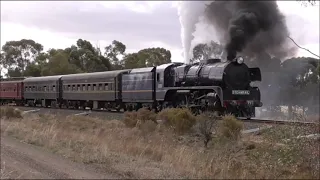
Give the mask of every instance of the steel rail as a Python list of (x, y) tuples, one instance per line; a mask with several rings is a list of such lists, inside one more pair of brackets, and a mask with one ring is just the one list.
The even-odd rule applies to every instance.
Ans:
[(237, 118), (240, 120), (244, 122), (252, 122), (257, 123), (274, 124), (280, 124), (297, 125), (314, 125), (319, 124), (320, 126), (320, 122), (305, 121), (289, 120), (283, 120), (267, 119), (263, 119), (255, 118), (251, 119)]

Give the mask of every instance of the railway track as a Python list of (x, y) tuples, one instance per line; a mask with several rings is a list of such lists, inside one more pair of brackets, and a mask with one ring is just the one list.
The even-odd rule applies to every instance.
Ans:
[(280, 124), (297, 125), (313, 125), (320, 124), (319, 122), (303, 121), (287, 120), (283, 120), (267, 119), (258, 119), (260, 118), (247, 119), (237, 118), (240, 120), (244, 122), (253, 122), (257, 123), (274, 124)]
[[(42, 109), (50, 111), (58, 111), (63, 112), (61, 111), (66, 111), (75, 112), (72, 114), (77, 115), (90, 115), (94, 114), (98, 117), (106, 117), (105, 115), (110, 116), (107, 114), (113, 114), (114, 116), (118, 118), (122, 118), (124, 112), (122, 111), (118, 112), (118, 111), (95, 110), (85, 109), (67, 109), (61, 108), (63, 109), (58, 108), (42, 107), (17, 106), (13, 106), (15, 107), (25, 109), (31, 109), (35, 110), (38, 109)], [(318, 125), (320, 124), (319, 120), (318, 122), (306, 121), (286, 120), (267, 119), (253, 118), (249, 119), (241, 118), (237, 118), (240, 120), (247, 123), (254, 123), (273, 124), (277, 124), (296, 125)], [(32, 110), (29, 111), (32, 112)]]

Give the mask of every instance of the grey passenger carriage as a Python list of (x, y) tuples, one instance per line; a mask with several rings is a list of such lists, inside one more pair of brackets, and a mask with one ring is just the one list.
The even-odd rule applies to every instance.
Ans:
[(60, 81), (62, 76), (58, 76), (36, 77), (32, 77), (24, 79), (23, 84), (24, 82), (24, 97), (27, 104), (31, 106), (36, 106), (34, 105), (41, 104), (42, 106), (49, 107), (47, 106), (55, 107), (60, 102), (61, 98), (61, 85)]
[(119, 70), (117, 71), (113, 71), (90, 73), (84, 73), (78, 74), (64, 75), (61, 80), (62, 80), (63, 91), (62, 96), (64, 105), (69, 106), (77, 107), (81, 106), (83, 107), (87, 106), (91, 108), (114, 108), (120, 105), (121, 95), (121, 75), (126, 73), (130, 70)]

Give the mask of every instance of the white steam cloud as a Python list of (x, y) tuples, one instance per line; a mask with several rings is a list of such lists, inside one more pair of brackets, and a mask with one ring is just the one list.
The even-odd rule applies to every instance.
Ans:
[(206, 2), (204, 1), (183, 1), (178, 3), (178, 14), (180, 19), (181, 29), (181, 33), (182, 45), (184, 49), (184, 53), (185, 63), (189, 62), (191, 56), (190, 51), (191, 43), (194, 37), (193, 34), (194, 33), (196, 29), (196, 25), (199, 21), (200, 16), (202, 16), (204, 12)]

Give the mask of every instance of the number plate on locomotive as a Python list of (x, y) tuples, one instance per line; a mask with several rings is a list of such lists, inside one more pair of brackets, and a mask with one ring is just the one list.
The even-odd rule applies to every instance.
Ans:
[(235, 95), (250, 95), (250, 91), (248, 90), (232, 90), (232, 94)]

